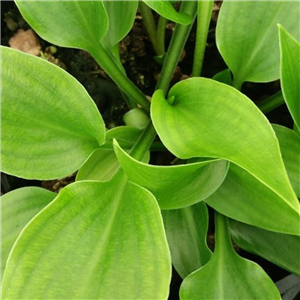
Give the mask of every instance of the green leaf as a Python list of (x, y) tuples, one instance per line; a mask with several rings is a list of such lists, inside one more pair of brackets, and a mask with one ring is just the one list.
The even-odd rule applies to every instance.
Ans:
[(14, 246), (8, 261), (3, 280), (2, 299), (33, 299), (38, 300), (51, 299), (55, 300), (68, 299), (167, 299), (171, 274), (171, 261), (159, 208), (155, 199), (147, 190), (127, 181), (128, 180), (120, 173), (109, 182), (83, 181), (74, 183), (62, 189), (56, 199), (31, 221), (22, 233)]
[(124, 114), (123, 119), (125, 124), (129, 126), (135, 127), (139, 129), (145, 129), (148, 124), (150, 119), (149, 116), (143, 109), (139, 108), (134, 108)]
[[(81, 180), (90, 180), (109, 181), (119, 169), (120, 165), (114, 151), (112, 143), (112, 139), (116, 138), (128, 149), (130, 149), (140, 136), (142, 132), (141, 130), (132, 127), (126, 126), (122, 126), (114, 128), (108, 131), (106, 136), (107, 142), (98, 149), (96, 149), (85, 163), (79, 170), (76, 176), (76, 181)], [(144, 162), (148, 162), (150, 157), (149, 151), (147, 151), (144, 158)]]
[(231, 163), (225, 180), (219, 189), (204, 201), (219, 212), (233, 219), (252, 225), (268, 230), (289, 234), (300, 235), (299, 212), (285, 203), (282, 199), (271, 190), (261, 183), (247, 172)]
[(16, 3), (19, 10), (24, 18), (35, 31), (45, 40), (58, 46), (76, 48), (87, 50), (93, 48), (100, 43), (100, 41), (104, 36), (108, 29), (108, 17), (103, 4), (103, 1), (71, 1), (25, 1), (17, 0)]
[(235, 252), (232, 246), (228, 233), (228, 221), (219, 214), (216, 221), (216, 248), (211, 260), (203, 267), (186, 277), (183, 282), (180, 289), (180, 300), (203, 299), (207, 300), (234, 299), (243, 299), (252, 300), (264, 299), (281, 300), (280, 295), (275, 285), (261, 267), (255, 263), (240, 257)]
[(230, 69), (226, 69), (222, 71), (221, 71), (218, 73), (214, 75), (212, 79), (216, 80), (217, 81), (231, 86), (232, 84), (232, 78), (231, 74)]
[(1, 278), (3, 278), (3, 272), (5, 268), (7, 258), (12, 247), (21, 231), (30, 220), (47, 205), (56, 197), (56, 194), (44, 189), (36, 187), (25, 187), (9, 192), (1, 197)]
[(184, 278), (197, 269), (205, 265), (211, 259), (211, 252), (208, 247), (206, 242), (206, 238), (208, 227), (208, 211), (204, 202), (201, 202), (194, 205), (180, 209), (172, 210), (163, 210), (162, 212), (167, 238), (171, 253), (172, 262), (176, 270), (181, 277)]
[(300, 129), (300, 43), (295, 40), (281, 25), (278, 26), (279, 32), (280, 49), (281, 59), (281, 85), (285, 101), (289, 110), (298, 129)]
[(188, 25), (192, 23), (193, 19), (191, 16), (185, 13), (181, 12), (177, 12), (169, 1), (165, 1), (155, 0), (152, 1), (148, 0), (143, 0), (143, 2), (160, 15), (171, 21), (184, 25)]
[(91, 153), (103, 143), (105, 138), (105, 129), (103, 120), (95, 104), (81, 84), (66, 72), (60, 68), (44, 60), (9, 48), (1, 47), (1, 79), (2, 83), (1, 106), (2, 121), (1, 148), (1, 170), (6, 173), (29, 179), (54, 179), (66, 176), (74, 172), (81, 166)]
[(242, 223), (232, 220), (230, 220), (231, 235), (237, 245), (249, 252), (256, 254), (285, 269), (300, 276), (300, 262), (299, 258), (300, 248), (300, 237), (298, 236), (278, 233), (272, 232), (259, 228)]
[[(156, 91), (152, 99), (151, 114), (154, 126), (165, 146), (176, 156), (183, 159), (194, 157), (209, 157), (225, 159), (230, 161), (247, 171), (280, 198), (285, 207), (299, 216), (299, 205), (290, 183), (282, 160), (278, 141), (270, 124), (266, 118), (253, 103), (252, 101), (232, 87), (223, 84), (210, 79), (200, 78), (193, 78), (180, 82), (172, 87), (168, 95), (168, 101), (166, 101), (161, 90)], [(266, 209), (262, 205), (261, 210)]]
[(107, 13), (109, 20), (109, 26), (107, 31), (104, 37), (101, 42), (109, 49), (111, 49), (117, 44), (128, 34), (132, 27), (135, 19), (136, 13), (138, 6), (138, 1), (103, 1), (105, 9)]
[(279, 78), (279, 53), (277, 27), (277, 23), (281, 23), (293, 36), (299, 36), (300, 3), (297, 1), (277, 1), (271, 3), (267, 1), (243, 1), (238, 3), (234, 1), (225, 1), (220, 10), (216, 31), (216, 40), (218, 48), (224, 60), (234, 75), (234, 85), (239, 89), (244, 81), (259, 82), (267, 82), (275, 80)]
[(139, 162), (130, 156), (115, 143), (115, 152), (122, 168), (130, 180), (147, 189), (156, 197), (161, 209), (175, 209), (184, 207), (198, 202), (206, 198), (217, 190), (222, 183), (226, 175), (228, 168), (228, 162), (221, 160), (211, 160), (184, 165), (170, 166), (155, 166)]
[(291, 183), (297, 197), (300, 198), (300, 168), (299, 170), (300, 162), (300, 136), (294, 131), (290, 129), (280, 125), (272, 124), (272, 126), (275, 132), (279, 142), (282, 155), (285, 166)]

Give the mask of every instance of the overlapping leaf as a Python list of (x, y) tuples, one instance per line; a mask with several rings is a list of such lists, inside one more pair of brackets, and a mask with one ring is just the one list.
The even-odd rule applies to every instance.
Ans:
[(184, 278), (197, 269), (205, 265), (211, 259), (211, 252), (208, 247), (206, 242), (206, 238), (208, 227), (208, 213), (207, 208), (204, 202), (202, 202), (181, 209), (171, 210), (163, 210), (162, 213), (169, 246), (171, 251), (172, 263), (180, 276)]
[(215, 251), (210, 261), (203, 267), (186, 277), (183, 282), (180, 289), (180, 299), (183, 300), (197, 299), (201, 300), (240, 299), (254, 300), (261, 299), (268, 299), (277, 300), (281, 299), (279, 292), (272, 281), (260, 266), (253, 262), (242, 258), (236, 254), (232, 246), (227, 229), (227, 221), (219, 216), (216, 223), (216, 244)]
[[(104, 142), (105, 136), (105, 129), (103, 120), (95, 104), (81, 84), (66, 72), (58, 67), (42, 59), (12, 49), (1, 47), (1, 81), (2, 86), (1, 103), (2, 130), (1, 139), (1, 157), (2, 161), (1, 170), (7, 173), (25, 178), (48, 179), (60, 178), (69, 175), (80, 167), (92, 152)], [(16, 71), (19, 77), (16, 81)]]
[(298, 129), (300, 129), (300, 43), (295, 40), (282, 26), (279, 26), (279, 40), (280, 44), (281, 64), (281, 83), (283, 95), (288, 108)]
[(2, 278), (6, 263), (7, 258), (12, 247), (21, 231), (30, 220), (48, 204), (56, 197), (56, 194), (44, 189), (36, 187), (25, 187), (9, 192), (1, 197), (1, 278)]
[(289, 271), (300, 276), (300, 262), (299, 258), (300, 248), (300, 237), (298, 236), (278, 233), (269, 231), (256, 227), (232, 220), (230, 220), (230, 224), (231, 234), (236, 244), (247, 251), (256, 254)]
[(221, 8), (218, 20), (216, 32), (216, 40), (218, 48), (223, 58), (234, 75), (234, 85), (239, 88), (244, 81), (261, 82), (266, 82), (275, 80), (279, 78), (279, 53), (277, 29), (277, 23), (281, 24), (294, 36), (299, 36), (300, 3), (297, 1), (278, 1), (271, 3), (267, 1), (241, 1), (238, 6), (235, 1), (225, 1)]
[(107, 32), (108, 28), (108, 17), (102, 1), (31, 1), (27, 1), (17, 0), (16, 3), (23, 17), (38, 34), (44, 39), (59, 46), (77, 48), (87, 50), (96, 47)]
[(181, 12), (177, 12), (169, 1), (151, 0), (143, 0), (143, 2), (160, 15), (171, 21), (184, 25), (189, 25), (193, 20), (190, 15)]
[(66, 187), (60, 192), (56, 199), (31, 221), (18, 239), (8, 260), (3, 280), (2, 293), (3, 299), (33, 299), (37, 300), (54, 299), (167, 299), (171, 274), (171, 261), (159, 208), (155, 199), (148, 191), (130, 182), (120, 173), (110, 181), (104, 183), (91, 181), (77, 182)]
[[(252, 180), (259, 181), (267, 193), (275, 195), (272, 206), (274, 212), (280, 213), (284, 211), (288, 214), (284, 217), (285, 223), (281, 230), (292, 230), (296, 235), (300, 232), (294, 227), (299, 217), (299, 206), (298, 201), (289, 181), (281, 156), (278, 141), (271, 126), (266, 118), (248, 98), (233, 88), (209, 79), (201, 78), (193, 78), (176, 84), (170, 91), (168, 100), (166, 101), (161, 91), (157, 91), (152, 98), (151, 116), (155, 127), (162, 141), (169, 150), (180, 158), (201, 157), (212, 157), (226, 159), (240, 167), (233, 167), (238, 173), (235, 180), (242, 181), (243, 172)], [(255, 220), (258, 211), (263, 214), (271, 211), (267, 202), (257, 202), (255, 215), (245, 212), (249, 220)], [(265, 222), (270, 230), (278, 227), (278, 220), (268, 221), (265, 217)], [(288, 229), (289, 217), (294, 225), (292, 229)], [(239, 215), (240, 211), (232, 204), (233, 210)], [(223, 201), (218, 200), (218, 203), (225, 203), (227, 199), (223, 197)], [(234, 188), (230, 186), (231, 192), (235, 193)], [(251, 203), (252, 210), (255, 207)]]
[[(128, 150), (132, 147), (139, 137), (142, 131), (136, 128), (127, 126), (122, 126), (111, 129), (107, 132), (106, 137), (107, 141), (104, 145), (100, 146), (100, 148), (94, 151), (87, 161), (85, 163), (79, 170), (76, 177), (76, 180), (92, 180), (109, 181), (117, 171), (119, 169), (120, 165), (114, 152), (112, 143), (112, 139), (115, 138)], [(148, 150), (143, 161), (148, 163), (150, 155)]]
[(217, 190), (222, 183), (226, 175), (228, 167), (228, 163), (223, 160), (210, 160), (183, 165), (171, 166), (155, 166), (139, 162), (131, 157), (115, 143), (115, 151), (122, 168), (130, 180), (148, 189), (156, 197), (161, 209), (173, 209), (185, 207), (198, 202), (206, 198)]

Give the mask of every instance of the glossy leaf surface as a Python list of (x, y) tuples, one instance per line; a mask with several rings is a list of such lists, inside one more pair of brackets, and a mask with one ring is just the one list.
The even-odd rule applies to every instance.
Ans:
[[(120, 165), (114, 151), (112, 143), (112, 139), (115, 138), (121, 143), (129, 150), (133, 145), (139, 137), (142, 131), (132, 127), (126, 126), (121, 126), (115, 128), (108, 131), (106, 137), (107, 140), (105, 144), (99, 147), (99, 149), (95, 150), (89, 158), (85, 163), (79, 170), (76, 177), (76, 180), (92, 180), (109, 181), (117, 171), (119, 169)], [(150, 155), (148, 150), (144, 158), (144, 162), (148, 162)]]
[(295, 40), (282, 26), (279, 26), (279, 40), (280, 44), (281, 64), (281, 84), (284, 97), (286, 103), (296, 125), (300, 130), (300, 43)]
[(135, 19), (136, 13), (138, 6), (138, 1), (103, 1), (104, 6), (108, 16), (109, 22), (109, 26), (107, 31), (104, 37), (101, 42), (108, 48), (112, 48), (124, 38), (128, 34), (132, 27)]
[(256, 227), (232, 220), (230, 220), (231, 235), (235, 243), (240, 247), (249, 252), (256, 254), (289, 271), (300, 276), (300, 262), (299, 258), (300, 248), (300, 237), (298, 236), (272, 232)]
[(104, 36), (108, 28), (108, 17), (102, 1), (21, 1), (17, 0), (16, 3), (23, 17), (36, 32), (45, 40), (59, 46), (66, 47), (77, 48), (87, 50), (95, 47)]
[[(183, 159), (194, 157), (211, 157), (229, 160), (252, 175), (281, 199), (281, 205), (287, 209), (299, 214), (299, 205), (290, 183), (282, 160), (278, 141), (270, 124), (266, 118), (248, 98), (233, 88), (210, 79), (200, 78), (193, 78), (180, 82), (172, 87), (168, 95), (168, 101), (164, 97), (162, 91), (158, 90), (152, 98), (151, 115), (154, 125), (164, 145), (176, 156)], [(261, 211), (265, 210), (266, 206), (260, 206)]]
[(183, 300), (214, 300), (240, 299), (255, 300), (264, 299), (281, 300), (280, 295), (275, 285), (261, 267), (255, 263), (240, 257), (235, 252), (232, 246), (227, 230), (227, 220), (223, 218), (217, 218), (216, 227), (216, 248), (211, 260), (203, 267), (186, 277), (183, 282), (180, 289), (180, 299)]
[(201, 202), (181, 209), (171, 210), (163, 210), (162, 213), (169, 246), (171, 251), (172, 263), (180, 276), (184, 278), (197, 269), (205, 265), (211, 259), (211, 252), (208, 247), (206, 242), (206, 238), (208, 227), (208, 211), (205, 202)]
[(64, 188), (53, 202), (32, 220), (22, 233), (14, 247), (8, 261), (3, 280), (2, 299), (51, 299), (55, 300), (68, 299), (167, 299), (171, 274), (171, 265), (170, 256), (163, 227), (163, 223), (159, 208), (154, 197), (146, 190), (134, 184), (128, 182), (126, 178), (120, 174), (112, 180), (104, 183), (90, 181), (74, 183)]
[(9, 192), (1, 197), (1, 278), (2, 278), (7, 258), (12, 247), (21, 231), (30, 220), (47, 205), (56, 197), (57, 194), (44, 189), (36, 187), (25, 187)]
[(293, 36), (299, 36), (300, 3), (297, 1), (278, 1), (271, 3), (268, 1), (244, 1), (237, 3), (234, 1), (225, 1), (221, 7), (216, 30), (216, 40), (218, 48), (224, 60), (234, 75), (235, 86), (239, 87), (244, 81), (259, 82), (267, 82), (275, 80), (279, 78), (279, 53), (277, 27), (277, 23), (282, 24)]
[(160, 15), (171, 21), (184, 25), (189, 25), (193, 20), (190, 15), (181, 12), (177, 12), (169, 1), (153, 0), (143, 0), (143, 2)]
[(119, 161), (124, 171), (130, 180), (146, 188), (156, 197), (161, 209), (173, 209), (185, 207), (198, 202), (206, 198), (217, 190), (222, 183), (226, 175), (228, 167), (228, 162), (221, 160), (210, 160), (191, 164), (172, 166), (155, 166), (139, 162), (134, 159), (123, 150), (116, 143), (114, 148)]
[[(1, 170), (6, 173), (29, 179), (54, 179), (66, 176), (77, 170), (94, 150), (105, 141), (105, 129), (103, 120), (95, 104), (81, 84), (65, 71), (58, 67), (42, 59), (9, 48), (1, 47), (1, 78), (2, 82), (1, 107), (2, 122), (1, 147)], [(16, 71), (19, 75), (16, 81)]]

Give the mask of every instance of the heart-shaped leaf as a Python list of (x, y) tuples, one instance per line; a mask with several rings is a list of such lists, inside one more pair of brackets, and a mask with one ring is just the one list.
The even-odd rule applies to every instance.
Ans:
[(104, 37), (101, 42), (109, 49), (113, 48), (117, 44), (128, 34), (133, 25), (135, 19), (136, 13), (138, 6), (138, 1), (103, 1), (105, 9), (107, 13), (109, 20), (109, 26), (107, 31)]
[(171, 21), (184, 25), (188, 25), (192, 23), (193, 19), (191, 16), (185, 13), (181, 12), (177, 12), (169, 1), (153, 0), (143, 0), (143, 2), (160, 15)]
[(235, 243), (240, 247), (249, 252), (256, 254), (287, 270), (300, 276), (300, 262), (299, 258), (300, 248), (300, 237), (298, 236), (278, 233), (269, 231), (232, 220), (230, 220), (231, 235)]
[(44, 189), (36, 187), (25, 187), (9, 192), (1, 197), (1, 279), (3, 276), (3, 272), (5, 268), (7, 258), (12, 247), (21, 231), (30, 220), (47, 205), (56, 197), (57, 194)]
[(130, 180), (146, 188), (156, 197), (161, 209), (175, 209), (185, 207), (198, 202), (206, 198), (217, 190), (222, 183), (226, 175), (228, 168), (228, 163), (223, 160), (210, 160), (183, 165), (171, 166), (157, 166), (145, 164), (134, 159), (123, 150), (115, 143), (115, 152), (122, 168)]
[(2, 294), (2, 299), (33, 299), (37, 300), (54, 299), (167, 299), (171, 274), (171, 263), (161, 215), (155, 198), (146, 190), (128, 181), (122, 173), (118, 173), (111, 181), (107, 182), (86, 181), (76, 182), (61, 190), (57, 198), (30, 222), (19, 237), (9, 257), (3, 279)]
[(87, 50), (93, 48), (100, 43), (100, 41), (104, 36), (108, 29), (108, 17), (102, 1), (45, 1), (41, 2), (37, 1), (26, 1), (16, 0), (16, 4), (22, 15), (32, 28), (44, 39), (59, 46), (66, 47), (77, 48)]
[(279, 39), (280, 43), (281, 65), (281, 85), (285, 101), (289, 110), (298, 129), (300, 129), (300, 64), (300, 43), (295, 40), (282, 26), (279, 26)]
[[(121, 143), (129, 150), (141, 135), (142, 131), (136, 128), (127, 126), (122, 126), (111, 129), (107, 132), (106, 136), (107, 142), (103, 145), (99, 147), (101, 148), (95, 150), (89, 158), (79, 170), (76, 177), (76, 180), (91, 180), (108, 181), (112, 178), (119, 168), (120, 166), (112, 145), (112, 139), (115, 138)], [(144, 157), (143, 161), (147, 163), (149, 161), (150, 155), (149, 151), (147, 151)]]
[(217, 215), (216, 222), (216, 244), (215, 251), (210, 261), (203, 267), (186, 277), (183, 282), (180, 289), (180, 299), (183, 300), (197, 299), (202, 300), (207, 300), (243, 299), (252, 300), (264, 299), (281, 300), (280, 295), (275, 285), (261, 267), (255, 263), (242, 258), (235, 253), (230, 240), (228, 232), (228, 220), (220, 215)]
[[(157, 132), (165, 146), (178, 157), (184, 159), (194, 157), (211, 157), (229, 160), (248, 172), (279, 197), (282, 202), (282, 207), (286, 206), (286, 210), (290, 210), (299, 215), (299, 205), (290, 183), (282, 160), (278, 141), (269, 122), (252, 101), (232, 87), (223, 84), (210, 79), (202, 78), (193, 78), (180, 82), (172, 87), (166, 100), (161, 90), (156, 91), (152, 99), (151, 116)], [(261, 211), (266, 210), (263, 205)]]
[(171, 210), (163, 210), (162, 213), (169, 246), (171, 251), (172, 263), (180, 276), (184, 278), (197, 269), (205, 265), (211, 259), (211, 252), (208, 247), (206, 242), (206, 238), (208, 227), (208, 211), (205, 202), (201, 202), (181, 209)]
[(267, 1), (243, 1), (238, 3), (234, 1), (225, 1), (221, 7), (216, 30), (216, 40), (218, 48), (224, 60), (234, 75), (234, 85), (239, 89), (244, 81), (261, 82), (267, 82), (275, 80), (279, 78), (279, 53), (277, 27), (277, 23), (282, 24), (293, 36), (299, 36), (300, 3), (296, 1), (277, 1), (271, 3)]
[(6, 173), (29, 179), (54, 179), (66, 176), (77, 170), (94, 150), (105, 141), (105, 129), (103, 120), (95, 104), (81, 84), (66, 72), (60, 68), (44, 60), (6, 47), (1, 47), (1, 78), (2, 82), (1, 107), (2, 120), (1, 149), (1, 170)]

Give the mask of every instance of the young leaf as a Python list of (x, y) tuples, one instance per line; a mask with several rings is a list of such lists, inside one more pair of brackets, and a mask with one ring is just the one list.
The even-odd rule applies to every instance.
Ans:
[(166, 102), (161, 90), (156, 91), (152, 99), (151, 116), (155, 127), (164, 145), (176, 156), (183, 159), (194, 157), (211, 157), (229, 160), (248, 172), (282, 199), (282, 203), (299, 215), (299, 205), (288, 178), (281, 156), (278, 141), (269, 122), (252, 101), (232, 87), (223, 84), (210, 79), (202, 78), (193, 78), (180, 82), (171, 88)]
[[(91, 153), (103, 143), (105, 138), (105, 129), (103, 120), (95, 104), (81, 84), (66, 72), (58, 67), (42, 59), (5, 47), (1, 47), (1, 76), (2, 84), (1, 107), (2, 120), (1, 149), (1, 170), (6, 173), (29, 179), (52, 179), (64, 177), (75, 171), (81, 166)], [(16, 80), (16, 69), (18, 73), (18, 80)]]
[(298, 129), (300, 129), (300, 43), (295, 40), (281, 25), (278, 26), (279, 32), (280, 47), (281, 61), (281, 85), (285, 101), (289, 110)]
[(239, 89), (244, 81), (259, 82), (267, 82), (275, 80), (279, 78), (279, 53), (277, 29), (277, 23), (281, 23), (293, 36), (299, 36), (300, 3), (297, 1), (277, 1), (271, 3), (267, 1), (244, 1), (237, 3), (234, 1), (225, 1), (221, 7), (216, 30), (216, 40), (218, 48), (224, 60), (234, 75), (234, 85)]
[(201, 202), (181, 209), (171, 210), (163, 210), (162, 213), (164, 224), (171, 253), (172, 263), (180, 276), (184, 278), (197, 269), (205, 265), (211, 259), (211, 252), (208, 247), (206, 242), (206, 238), (208, 227), (208, 211), (205, 202)]
[(179, 12), (176, 11), (170, 2), (171, 1), (151, 0), (143, 0), (143, 2), (160, 15), (171, 21), (184, 25), (188, 25), (192, 23), (193, 20), (191, 16), (185, 13)]
[(103, 3), (109, 19), (109, 27), (104, 37), (101, 42), (109, 49), (111, 49), (123, 39), (129, 32), (133, 25), (135, 19), (136, 13), (138, 6), (138, 1), (103, 1)]
[(37, 187), (25, 187), (9, 192), (1, 197), (1, 278), (3, 278), (3, 272), (5, 268), (7, 258), (12, 247), (21, 231), (30, 220), (47, 205), (56, 197), (56, 193)]
[[(109, 181), (118, 170), (120, 166), (112, 145), (112, 139), (116, 138), (129, 150), (137, 140), (143, 131), (133, 127), (125, 126), (121, 126), (112, 129), (107, 132), (106, 136), (107, 142), (98, 149), (95, 150), (89, 158), (79, 170), (76, 177), (76, 180), (90, 180)], [(147, 151), (143, 161), (147, 163), (149, 161), (150, 155), (149, 151)]]
[(228, 168), (228, 163), (223, 160), (210, 160), (191, 164), (172, 166), (157, 166), (145, 164), (134, 159), (130, 156), (115, 143), (114, 148), (118, 159), (122, 168), (130, 180), (146, 188), (156, 197), (161, 209), (175, 209), (185, 207), (198, 202), (206, 198), (217, 190), (222, 183), (226, 175)]
[(281, 300), (280, 295), (275, 285), (261, 267), (255, 263), (240, 257), (235, 253), (230, 240), (228, 232), (228, 221), (219, 214), (216, 221), (216, 248), (211, 260), (203, 267), (186, 277), (183, 282), (180, 289), (180, 300), (201, 299), (209, 300), (242, 299), (252, 300), (264, 299)]
[(94, 181), (76, 182), (61, 190), (57, 198), (30, 222), (20, 236), (14, 247), (8, 260), (3, 279), (2, 294), (2, 299), (33, 299), (37, 300), (52, 299), (167, 299), (171, 274), (171, 261), (159, 208), (155, 199), (147, 190), (127, 181), (128, 180), (120, 173), (110, 181), (103, 183)]
[(230, 225), (231, 235), (235, 243), (240, 247), (249, 252), (256, 254), (289, 271), (300, 276), (300, 262), (299, 258), (300, 248), (300, 237), (298, 236), (278, 233), (272, 232), (232, 220), (230, 220)]
[(32, 28), (44, 39), (58, 46), (76, 48), (87, 50), (93, 48), (97, 45), (104, 36), (108, 29), (108, 17), (103, 4), (103, 1), (61, 1), (26, 1), (16, 0), (16, 4), (22, 15)]

